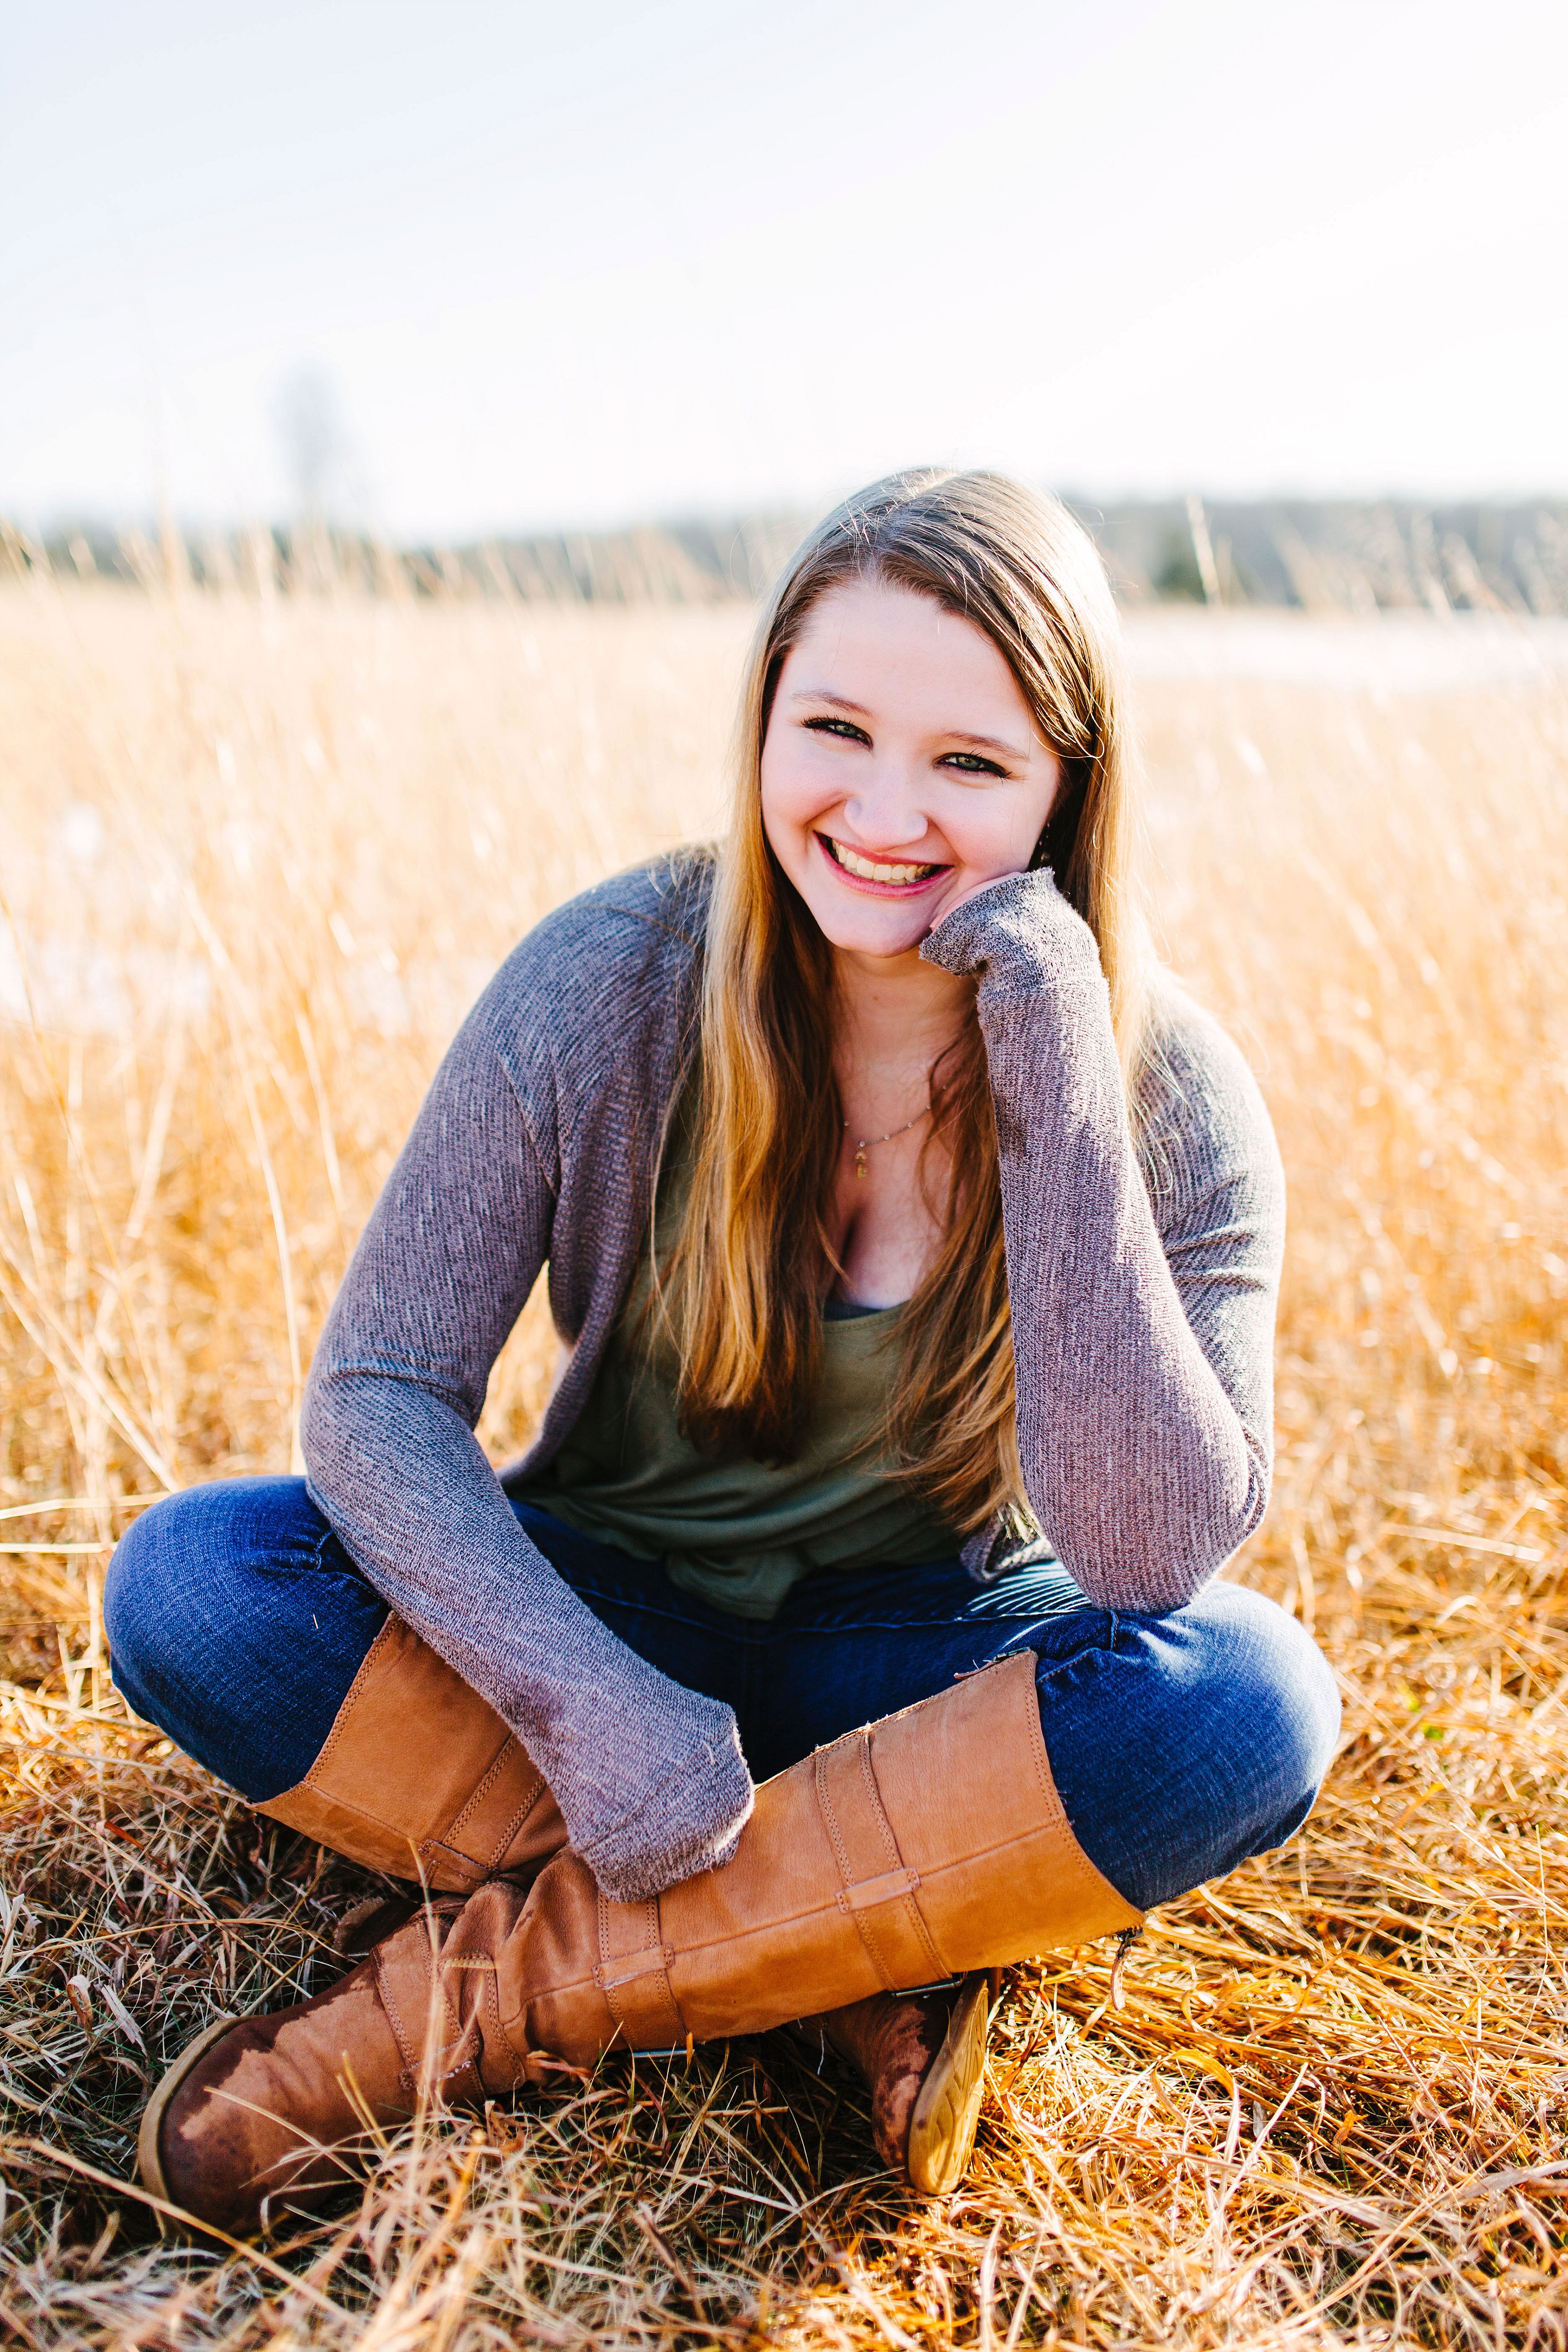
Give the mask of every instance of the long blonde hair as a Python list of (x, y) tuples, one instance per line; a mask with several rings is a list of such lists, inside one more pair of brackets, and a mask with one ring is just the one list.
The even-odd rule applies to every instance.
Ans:
[[(1098, 942), (1129, 1099), (1134, 1103), (1146, 1026), (1142, 924), (1131, 887), (1131, 760), (1121, 688), (1120, 628), (1106, 577), (1091, 542), (1061, 505), (997, 474), (921, 471), (894, 476), (848, 498), (808, 536), (782, 575), (753, 638), (744, 676), (732, 761), (732, 808), (710, 895), (701, 1011), (695, 1154), (685, 1216), (658, 1284), (662, 1315), (679, 1349), (681, 1424), (698, 1445), (784, 1462), (797, 1451), (809, 1419), (821, 1359), (821, 1307), (837, 1265), (826, 1216), (844, 1128), (833, 1059), (833, 952), (767, 845), (761, 811), (761, 756), (782, 665), (818, 598), (846, 582), (881, 581), (927, 596), (983, 629), (1006, 658), (1042, 738), (1062, 764), (1062, 782), (1038, 854)], [(1028, 1524), (1016, 1434), (1014, 1368), (995, 1131), (979, 1024), (973, 1013), (933, 1075), (932, 1139), (944, 1137), (952, 1167), (942, 1247), (906, 1307), (884, 1434), (900, 1474), (957, 1528), (970, 1529), (1000, 1509)]]

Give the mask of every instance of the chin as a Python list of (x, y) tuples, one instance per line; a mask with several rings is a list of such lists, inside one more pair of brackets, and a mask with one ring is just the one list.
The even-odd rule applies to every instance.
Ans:
[(930, 909), (889, 908), (886, 913), (870, 919), (855, 908), (839, 906), (824, 907), (808, 899), (806, 904), (820, 930), (833, 947), (840, 951), (889, 959), (908, 953), (918, 948), (932, 926), (933, 917)]

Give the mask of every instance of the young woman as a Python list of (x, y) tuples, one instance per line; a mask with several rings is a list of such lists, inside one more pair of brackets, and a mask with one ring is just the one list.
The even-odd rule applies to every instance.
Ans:
[[(847, 500), (795, 556), (757, 632), (743, 693), (726, 841), (633, 871), (559, 908), (519, 946), (463, 1026), (363, 1237), (314, 1358), (302, 1433), (310, 1480), (242, 1479), (178, 1495), (141, 1519), (115, 1555), (105, 1607), (118, 1683), (134, 1707), (275, 1818), (436, 1893), (374, 1921), (366, 1958), (332, 1990), (281, 2014), (215, 2023), (172, 2067), (146, 2112), (141, 2160), (153, 2189), (233, 2231), (329, 2192), (368, 2119), (405, 2116), (422, 2096), (476, 2102), (621, 2049), (660, 2050), (802, 2020), (865, 2071), (879, 2151), (924, 2191), (954, 2186), (969, 2159), (981, 2090), (988, 1976), (1000, 1963), (1137, 1927), (1142, 1911), (1289, 1837), (1310, 1811), (1339, 1725), (1333, 1680), (1295, 1622), (1215, 1573), (1260, 1521), (1270, 1484), (1272, 1333), (1283, 1223), (1283, 1181), (1265, 1108), (1238, 1054), (1212, 1022), (1148, 970), (1128, 873), (1131, 778), (1113, 606), (1093, 549), (1060, 508), (997, 476), (914, 473)], [(473, 1437), (494, 1360), (543, 1266), (568, 1361), (532, 1451), (498, 1477)]]

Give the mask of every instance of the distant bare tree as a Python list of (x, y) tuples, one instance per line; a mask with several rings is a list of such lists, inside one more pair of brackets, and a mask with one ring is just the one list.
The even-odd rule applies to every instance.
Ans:
[(304, 520), (323, 520), (330, 504), (339, 502), (349, 488), (347, 475), (354, 449), (334, 380), (318, 365), (306, 365), (289, 374), (279, 384), (273, 404), (273, 416), (293, 488), (294, 512)]

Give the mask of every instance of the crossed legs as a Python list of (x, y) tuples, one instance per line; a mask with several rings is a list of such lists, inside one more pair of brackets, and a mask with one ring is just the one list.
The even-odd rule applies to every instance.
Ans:
[[(105, 1607), (117, 1677), (132, 1702), (265, 1808), (363, 1861), (479, 1895), (447, 1911), (437, 1954), (422, 1922), (399, 1934), (331, 1996), (331, 2039), (359, 2017), (354, 2077), (383, 2076), (382, 2112), (413, 2096), (428, 2056), (410, 2019), (422, 2005), (441, 2022), (434, 2087), (476, 2095), (610, 2046), (761, 2029), (804, 2007), (872, 2020), (877, 2048), (898, 1988), (1127, 1927), (1146, 1907), (1289, 1836), (1306, 1816), (1338, 1730), (1332, 1680), (1301, 1630), (1258, 1597), (1222, 1585), (1163, 1620), (1092, 1610), (1058, 1571), (1031, 1571), (977, 1595), (953, 1563), (818, 1581), (768, 1627), (742, 1627), (670, 1589), (660, 1574), (533, 1515), (529, 1527), (589, 1604), (655, 1664), (734, 1703), (754, 1770), (774, 1766), (736, 1860), (644, 1906), (606, 1904), (563, 1839), (552, 1800), (503, 1725), (376, 1601), (293, 1480), (235, 1482), (172, 1499), (143, 1519), (116, 1555)], [(317, 2082), (308, 2137), (331, 2141), (337, 2065), (314, 2004), (233, 2031), (195, 2062), (153, 2118), (153, 2147), (184, 2148), (193, 2182), (215, 2180), (214, 2099), (265, 2115), (268, 2081)], [(298, 2113), (270, 2139), (219, 2131), (239, 2172), (221, 2210), (237, 2225), (268, 2190), (311, 2186), (291, 2154)], [(938, 2147), (939, 2170), (963, 2137), (958, 2116)]]

